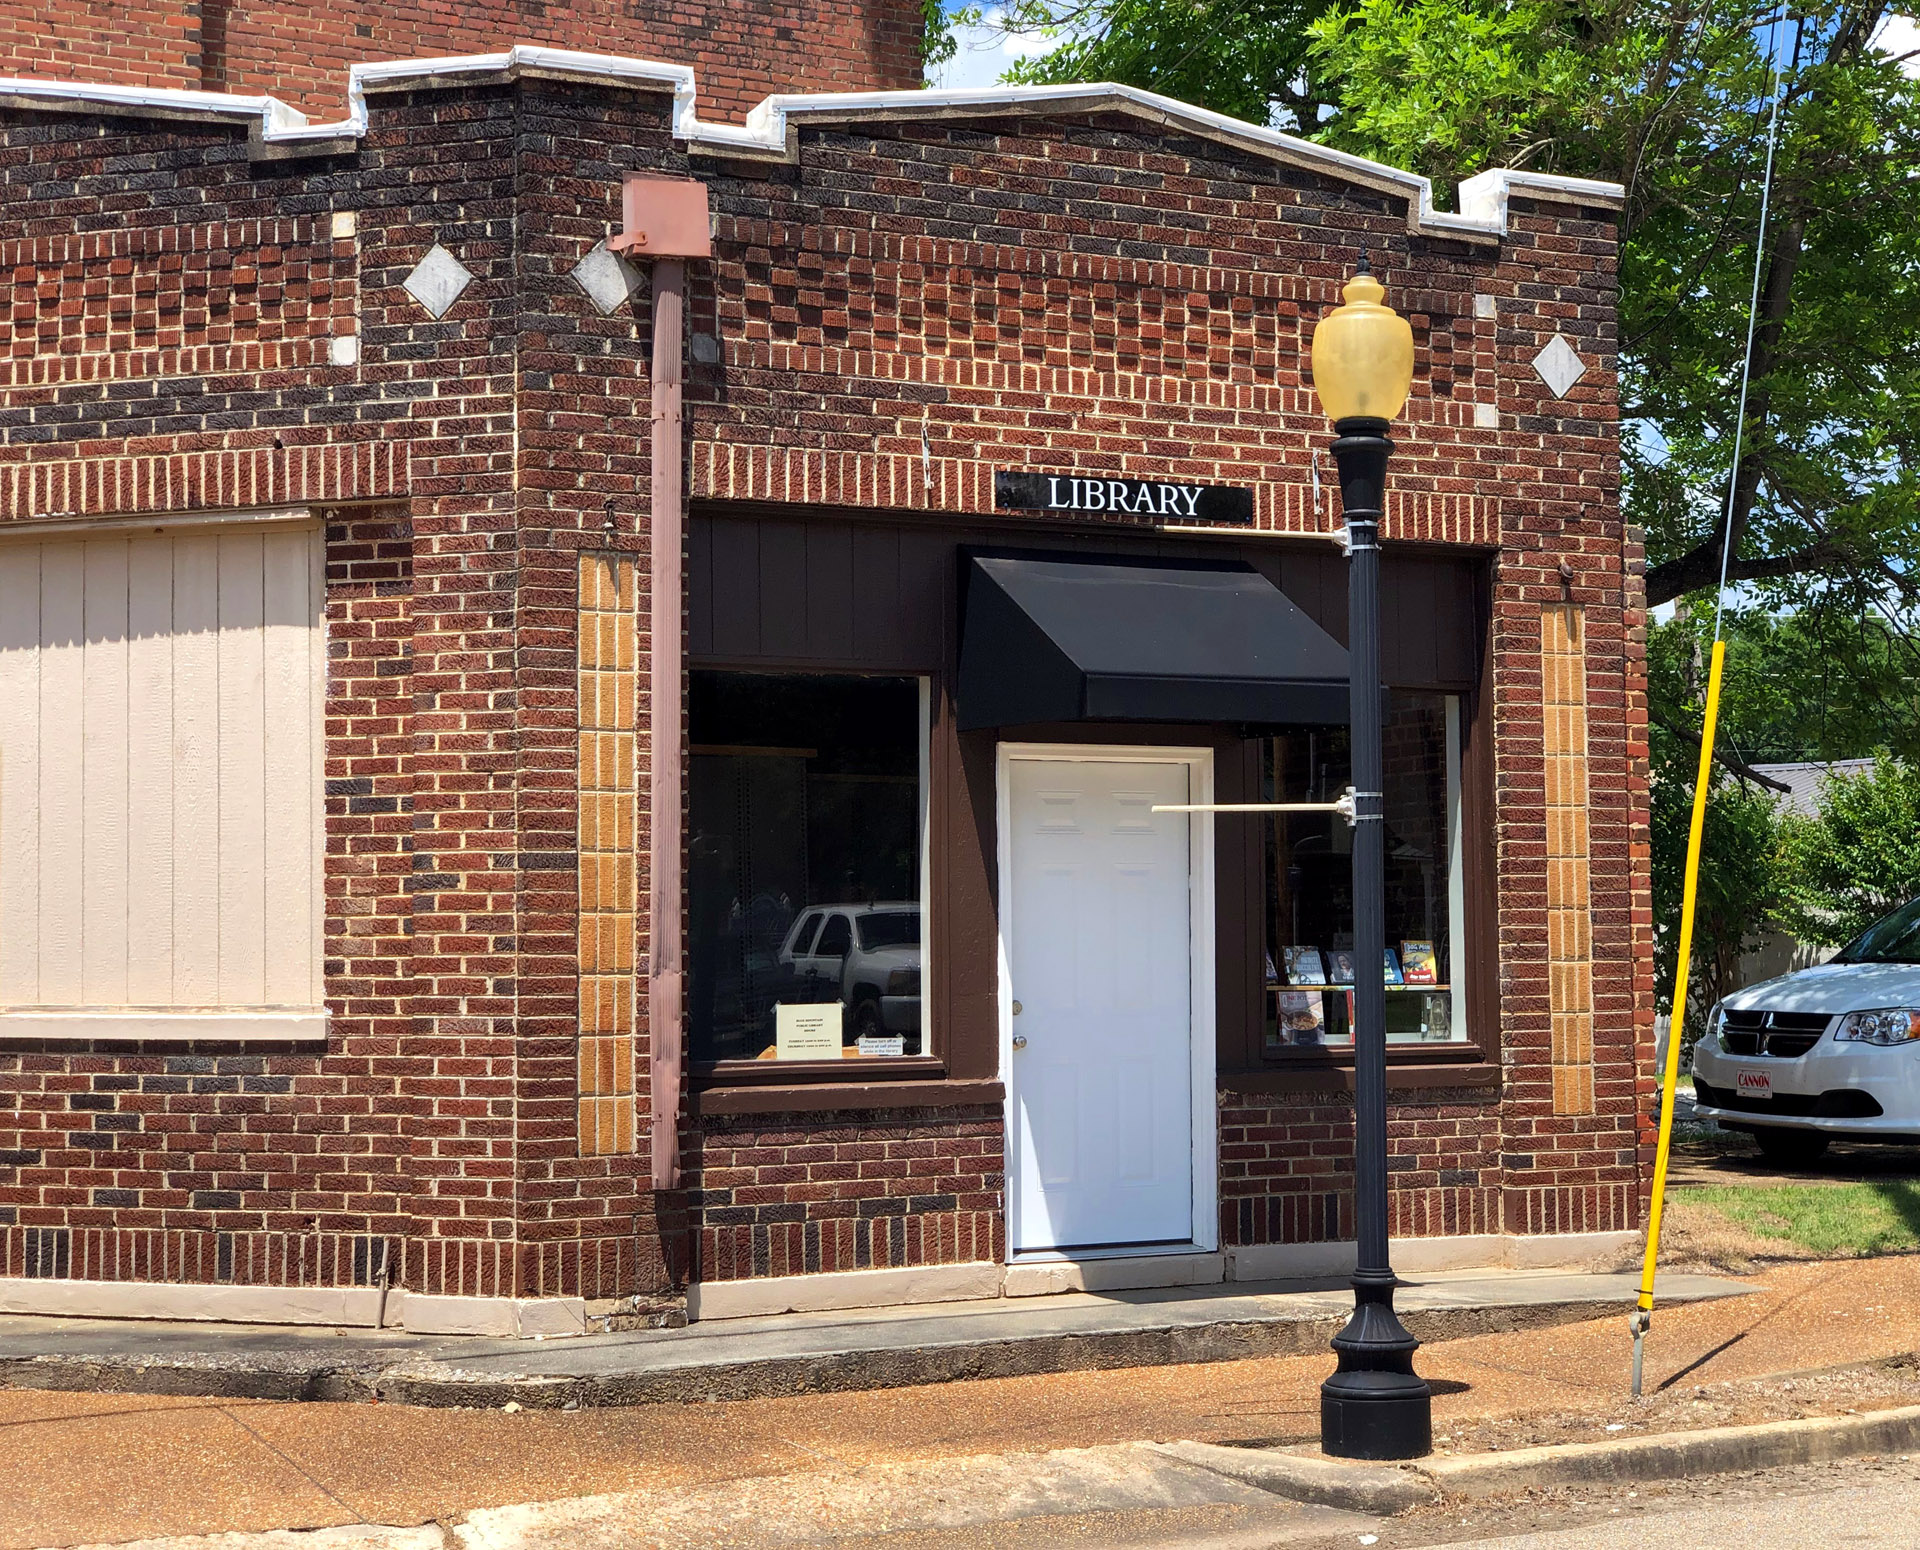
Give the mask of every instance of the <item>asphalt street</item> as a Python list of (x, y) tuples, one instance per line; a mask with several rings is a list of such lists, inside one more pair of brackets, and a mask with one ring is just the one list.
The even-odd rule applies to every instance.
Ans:
[(1920, 1461), (1909, 1459), (1861, 1460), (1683, 1482), (1652, 1488), (1628, 1485), (1599, 1490), (1560, 1491), (1489, 1506), (1465, 1517), (1441, 1507), (1361, 1532), (1374, 1534), (1373, 1550), (1417, 1550), (1445, 1545), (1454, 1550), (1695, 1550), (1709, 1546), (1732, 1550), (1831, 1550), (1835, 1547), (1872, 1546), (1880, 1550), (1912, 1550), (1920, 1545)]
[(1695, 1550), (1704, 1546), (1737, 1547), (1742, 1550), (1834, 1550), (1847, 1546), (1871, 1546), (1889, 1550), (1920, 1545), (1920, 1481), (1897, 1486), (1850, 1487), (1804, 1495), (1769, 1496), (1741, 1502), (1682, 1510), (1612, 1523), (1589, 1523), (1561, 1530), (1468, 1541), (1481, 1550)]

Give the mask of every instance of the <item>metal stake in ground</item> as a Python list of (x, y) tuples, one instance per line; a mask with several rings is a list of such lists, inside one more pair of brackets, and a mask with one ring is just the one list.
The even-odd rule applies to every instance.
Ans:
[(1382, 303), (1385, 292), (1362, 256), (1358, 272), (1344, 289), (1344, 303), (1317, 326), (1311, 346), (1315, 386), (1338, 435), (1332, 448), (1340, 480), (1349, 562), (1350, 713), (1353, 787), (1355, 1190), (1357, 1257), (1354, 1318), (1333, 1342), (1339, 1368), (1322, 1387), (1322, 1449), (1335, 1456), (1386, 1460), (1416, 1458), (1431, 1452), (1431, 1390), (1412, 1370), (1417, 1342), (1400, 1323), (1392, 1305), (1396, 1280), (1390, 1265), (1386, 1163), (1384, 837), (1377, 540), (1391, 443), (1385, 434), (1412, 384), (1413, 352), (1410, 325)]

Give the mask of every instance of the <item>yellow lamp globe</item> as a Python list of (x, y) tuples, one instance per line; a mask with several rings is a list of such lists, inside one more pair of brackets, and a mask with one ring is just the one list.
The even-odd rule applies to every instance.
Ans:
[(1364, 254), (1357, 272), (1343, 288), (1344, 303), (1322, 319), (1315, 328), (1310, 345), (1314, 383), (1325, 412), (1334, 423), (1357, 418), (1387, 421), (1398, 415), (1410, 391), (1414, 362), (1411, 324), (1383, 302), (1386, 290), (1372, 274)]

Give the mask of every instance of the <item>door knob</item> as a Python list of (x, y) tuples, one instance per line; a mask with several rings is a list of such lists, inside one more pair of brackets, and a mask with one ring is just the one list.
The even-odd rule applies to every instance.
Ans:
[(1016, 1050), (1025, 1049), (1027, 1042), (1025, 1037), (1021, 1035), (1015, 1035), (1012, 1040), (1012, 1047)]
[(1014, 1000), (1011, 1005), (1012, 1014), (1016, 1016), (1020, 1015), (1022, 1011), (1022, 1004), (1019, 1000)]

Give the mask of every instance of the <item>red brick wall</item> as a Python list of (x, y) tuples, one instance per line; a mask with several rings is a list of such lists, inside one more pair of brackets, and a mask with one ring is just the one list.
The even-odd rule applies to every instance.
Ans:
[[(516, 1234), (527, 1247), (529, 1284), (599, 1296), (654, 1287), (668, 1275), (645, 1153), (583, 1157), (577, 1133), (578, 885), (576, 866), (578, 554), (582, 550), (620, 550), (640, 555), (639, 648), (647, 647), (647, 492), (650, 472), (649, 293), (643, 288), (627, 309), (603, 318), (568, 276), (575, 265), (620, 222), (620, 179), (637, 156), (652, 164), (673, 164), (665, 98), (543, 86), (519, 94), (515, 206), (524, 213), (515, 256), (497, 271), (511, 287), (513, 372), (503, 383), (500, 425), (515, 426), (517, 477), (511, 528), (494, 536), (512, 627), (513, 760), (495, 788), (513, 801), (520, 860), (514, 951), (501, 971), (515, 976), (511, 1023), (519, 1035)], [(638, 1133), (648, 1135), (646, 1083), (640, 1082)], [(645, 803), (641, 802), (636, 846), (646, 854)], [(643, 1032), (635, 1048), (643, 1072), (649, 1047)], [(637, 755), (644, 770), (647, 756), (643, 722)], [(645, 866), (635, 882), (644, 897)]]
[[(377, 95), (368, 137), (348, 155), (251, 162), (241, 128), (13, 112), (0, 165), (0, 243), (18, 258), (0, 441), (0, 521), (300, 503), (329, 507), (328, 994), (337, 1030), (328, 1052), (0, 1047), (0, 1219), (9, 1274), (56, 1260), (85, 1275), (345, 1279), (398, 1240), (413, 1290), (618, 1295), (666, 1282), (675, 1200), (654, 1201), (641, 1157), (580, 1157), (575, 1121), (575, 572), (582, 547), (648, 554), (646, 300), (603, 320), (566, 275), (619, 221), (619, 175), (635, 165), (686, 173), (664, 94), (535, 82)], [(1644, 1070), (1652, 1025), (1639, 547), (1618, 521), (1611, 218), (1519, 196), (1505, 243), (1409, 238), (1400, 200), (1126, 117), (808, 126), (802, 171), (700, 159), (719, 221), (715, 260), (692, 270), (689, 473), (695, 497), (983, 513), (995, 466), (1176, 474), (1255, 486), (1262, 527), (1305, 534), (1331, 529), (1332, 500), (1314, 506), (1310, 462), (1328, 434), (1302, 373), (1304, 340), (1364, 244), (1416, 326), (1421, 372), (1401, 437), (1388, 539), (1464, 544), (1496, 557), (1491, 650), (1498, 886), (1497, 1003), (1470, 1029), (1495, 1064), (1476, 1087), (1395, 1094), (1396, 1231), (1425, 1232), (1628, 1226), (1636, 1214), (1636, 1049)], [(999, 1112), (971, 1109), (690, 1120), (686, 1150), (700, 1274), (717, 1278), (807, 1267), (810, 1223), (821, 1268), (995, 1257), (1002, 1251)], [(1545, 973), (1538, 610), (1572, 595), (1589, 628), (1597, 1113), (1552, 1114)], [(1346, 1100), (1266, 1092), (1223, 1101), (1223, 1219), (1229, 1242), (1293, 1241), (1344, 1231)], [(399, 284), (435, 241), (478, 276), (447, 318), (430, 320)], [(1591, 368), (1569, 399), (1552, 401), (1529, 362), (1558, 327)], [(362, 359), (336, 367), (312, 343), (353, 315)], [(93, 231), (114, 233), (109, 266), (70, 273)], [(355, 213), (357, 237), (332, 240), (331, 211)]]
[(696, 1278), (705, 1281), (890, 1267), (1003, 1260), (1003, 1120), (997, 1110), (953, 1111), (899, 1110), (852, 1115), (708, 1116), (688, 1137), (690, 1207), (696, 1216)]
[(202, 88), (201, 6), (193, 0), (62, 0), (56, 5), (33, 0), (6, 0), (0, 7), (0, 57), (6, 75), (50, 77), (179, 89)]
[(0, 1221), (7, 1224), (0, 1262), (14, 1276), (48, 1252), (65, 1258), (73, 1276), (175, 1279), (287, 1285), (368, 1284), (386, 1250), (414, 1234), (410, 1126), (419, 1110), (389, 1101), (396, 1086), (424, 1084), (431, 1070), (409, 1051), (407, 905), (411, 816), (404, 728), (408, 707), (410, 540), (404, 511), (365, 508), (326, 515), (328, 665), (326, 785), (326, 972), (335, 1034), (326, 1053), (210, 1046), (182, 1052), (0, 1048)]
[[(1350, 1094), (1259, 1096), (1223, 1093), (1219, 1118), (1221, 1243), (1226, 1246), (1347, 1240), (1353, 1238), (1353, 1107)], [(1400, 1238), (1504, 1231), (1501, 1214), (1501, 1112), (1496, 1092), (1468, 1089), (1421, 1094), (1419, 1100), (1390, 1103), (1388, 1125), (1388, 1174), (1392, 1235)]]
[(714, 0), (676, 11), (597, 0), (584, 4), (414, 4), (377, 0), (341, 5), (312, 0), (148, 0), (108, 5), (99, 0), (5, 1), (0, 12), (0, 73), (275, 96), (318, 119), (343, 116), (348, 69), (353, 63), (496, 52), (521, 43), (657, 60), (694, 67), (704, 118), (735, 122), (770, 92), (908, 89), (920, 84), (920, 7), (905, 0)]
[(7, 359), (0, 363), (0, 384), (23, 387), (89, 381), (254, 373), (328, 366), (330, 339), (354, 333), (357, 302), (352, 243), (332, 241), (327, 218), (308, 216), (46, 235), (0, 243), (0, 272), (9, 275)]
[[(1549, 1232), (1626, 1228), (1638, 1221), (1641, 1176), (1637, 1071), (1648, 1069), (1653, 1017), (1648, 856), (1641, 554), (1618, 519), (1613, 233), (1567, 221), (1564, 207), (1515, 198), (1501, 275), (1524, 305), (1505, 307), (1492, 331), (1503, 391), (1519, 412), (1515, 430), (1485, 474), (1503, 489), (1502, 549), (1495, 588), (1492, 647), (1500, 875), (1499, 944), (1503, 1047), (1507, 1068), (1502, 1212), (1510, 1231)], [(1555, 1114), (1550, 1067), (1541, 608), (1565, 602), (1580, 606), (1585, 624), (1589, 859), (1592, 929), (1594, 1114)], [(1557, 331), (1564, 334), (1590, 368), (1565, 400), (1554, 401), (1530, 364)]]
[[(990, 511), (995, 467), (1251, 483), (1261, 528), (1325, 533), (1335, 504), (1313, 505), (1312, 459), (1330, 485), (1329, 430), (1306, 380), (1306, 341), (1366, 246), (1416, 333), (1417, 381), (1399, 430), (1387, 538), (1469, 544), (1497, 552), (1491, 642), (1499, 939), (1474, 944), (1479, 961), (1497, 954), (1498, 1006), (1471, 1012), (1468, 1033), (1500, 1064), (1498, 1085), (1436, 1096), (1395, 1095), (1396, 1232), (1560, 1231), (1629, 1228), (1637, 1218), (1635, 1056), (1652, 1023), (1645, 907), (1644, 695), (1637, 688), (1640, 615), (1625, 569), (1639, 558), (1619, 524), (1612, 215), (1515, 195), (1507, 240), (1488, 246), (1406, 236), (1403, 202), (1115, 116), (1072, 127), (1039, 120), (820, 128), (802, 133), (803, 180), (748, 172), (712, 180), (718, 232), (711, 291), (697, 298), (693, 328), (718, 341), (722, 362), (694, 370), (693, 493), (712, 499)], [(1549, 1070), (1538, 608), (1570, 597), (1589, 619), (1597, 1113), (1555, 1116)], [(1224, 1119), (1245, 1174), (1222, 1180), (1229, 1243), (1326, 1237), (1328, 1208), (1297, 1182), (1329, 1169), (1336, 1213), (1348, 1211), (1351, 1109), (1303, 1097), (1233, 1100)], [(1531, 361), (1561, 331), (1588, 365), (1572, 394), (1555, 401)], [(866, 194), (900, 190), (938, 226), (915, 230)]]

